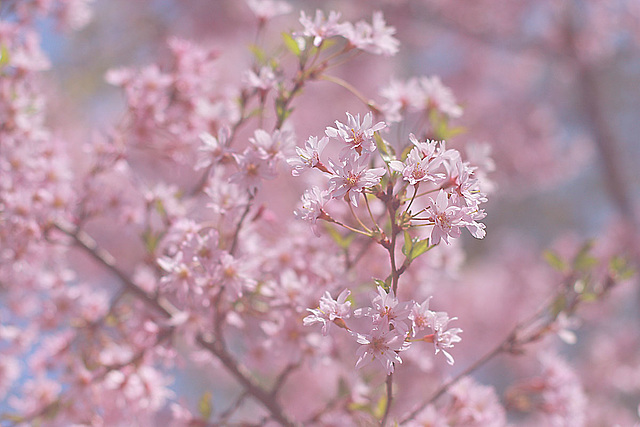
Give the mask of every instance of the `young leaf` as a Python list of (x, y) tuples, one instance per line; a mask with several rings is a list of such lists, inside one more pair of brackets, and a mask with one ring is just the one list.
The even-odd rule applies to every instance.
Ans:
[(413, 248), (413, 241), (408, 231), (406, 229), (404, 232), (404, 244), (402, 248), (402, 252), (405, 256), (409, 258)]
[(355, 237), (356, 234), (350, 233), (343, 237), (335, 228), (328, 224), (324, 224), (329, 234), (340, 248), (344, 249), (348, 248)]
[(634, 269), (628, 263), (626, 259), (620, 256), (615, 256), (611, 258), (609, 264), (609, 268), (613, 276), (617, 280), (626, 280), (632, 277), (636, 273)]
[(301, 51), (299, 46), (298, 44), (291, 34), (284, 32), (283, 31), (282, 36), (284, 43), (288, 50), (296, 56), (300, 56)]
[(374, 132), (374, 139), (382, 159), (387, 163), (395, 158), (395, 152), (393, 148), (385, 142), (378, 132)]
[(374, 416), (379, 419), (383, 416), (386, 409), (387, 403), (387, 398), (386, 394), (381, 396), (377, 403), (375, 408), (374, 409)]
[(543, 252), (543, 256), (546, 262), (553, 268), (558, 271), (563, 272), (567, 271), (567, 266), (565, 262), (554, 252), (550, 250), (546, 250)]
[(249, 45), (249, 49), (254, 56), (258, 64), (263, 64), (266, 62), (266, 58), (267, 58), (266, 54), (262, 48), (254, 44), (250, 44), (252, 45)]
[(8, 64), (9, 62), (10, 57), (9, 52), (6, 46), (6, 45), (3, 44), (0, 48), (0, 68), (1, 68)]
[(388, 292), (391, 286), (391, 281), (392, 277), (390, 274), (384, 281), (380, 279), (374, 278), (374, 282), (377, 286), (381, 287), (387, 292)]
[(198, 405), (198, 409), (201, 416), (205, 420), (209, 419), (213, 411), (212, 400), (212, 393), (208, 391), (205, 391), (199, 400)]
[(429, 244), (429, 239), (427, 238), (428, 239), (418, 240), (414, 240), (412, 250), (410, 254), (410, 260), (416, 259), (419, 256), (428, 251), (431, 247)]

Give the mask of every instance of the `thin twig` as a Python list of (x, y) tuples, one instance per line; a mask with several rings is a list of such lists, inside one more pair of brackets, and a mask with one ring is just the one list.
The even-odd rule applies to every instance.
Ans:
[(239, 239), (239, 233), (252, 205), (255, 195), (254, 193), (250, 193), (248, 201), (244, 211), (236, 227), (233, 238), (231, 246), (229, 252), (232, 256), (234, 254), (237, 248), (238, 243)]
[[(128, 291), (141, 300), (148, 306), (160, 313), (163, 317), (171, 318), (178, 310), (167, 301), (153, 298), (131, 281), (127, 275), (115, 266), (115, 261), (109, 253), (98, 246), (88, 234), (81, 230), (72, 230), (70, 227), (55, 223), (54, 227), (72, 238), (77, 245), (93, 258), (114, 274), (122, 283)], [(279, 423), (286, 427), (293, 427), (297, 425), (283, 412), (281, 407), (271, 395), (252, 380), (249, 372), (233, 358), (224, 347), (205, 340), (201, 335), (197, 335), (196, 341), (220, 360), (225, 367), (250, 395), (260, 402)]]
[(385, 427), (391, 407), (393, 395), (392, 393), (393, 387), (393, 372), (387, 376), (386, 383), (386, 390), (387, 400), (384, 414), (381, 421), (381, 427)]

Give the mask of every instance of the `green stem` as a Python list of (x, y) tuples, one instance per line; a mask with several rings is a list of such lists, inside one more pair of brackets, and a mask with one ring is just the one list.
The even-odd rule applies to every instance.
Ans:
[(370, 109), (375, 112), (379, 112), (379, 109), (374, 105), (373, 101), (366, 99), (365, 96), (352, 85), (344, 80), (334, 76), (323, 74), (319, 78), (327, 81), (332, 82), (344, 88), (350, 92), (355, 96), (362, 102)]
[(348, 202), (351, 213), (361, 227), (362, 226), (369, 234), (370, 236), (371, 232), (371, 231), (360, 219), (353, 208), (353, 205), (349, 202)]

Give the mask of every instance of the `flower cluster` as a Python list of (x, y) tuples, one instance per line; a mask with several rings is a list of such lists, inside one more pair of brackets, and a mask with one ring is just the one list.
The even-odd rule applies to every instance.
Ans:
[(382, 12), (374, 12), (371, 25), (365, 21), (359, 21), (354, 24), (350, 22), (339, 23), (341, 13), (332, 10), (326, 18), (322, 10), (317, 10), (313, 18), (301, 11), (300, 22), (305, 29), (301, 32), (295, 34), (297, 35), (311, 38), (314, 46), (319, 47), (326, 39), (337, 36), (344, 37), (352, 47), (369, 53), (389, 56), (394, 55), (398, 52), (399, 44), (398, 40), (394, 37), (395, 29), (386, 25)]
[(435, 112), (447, 118), (454, 119), (462, 116), (462, 108), (457, 102), (451, 89), (444, 85), (439, 76), (422, 76), (418, 78), (412, 78), (404, 82), (397, 80), (392, 80), (389, 85), (381, 89), (381, 94), (385, 101), (382, 106), (386, 120), (391, 123), (400, 121), (408, 113), (418, 113), (425, 115)]
[[(0, 421), (15, 425), (155, 425), (160, 420), (175, 426), (216, 425), (381, 425), (504, 426), (510, 418), (532, 425), (636, 425), (640, 336), (633, 328), (612, 328), (611, 317), (619, 324), (637, 324), (632, 287), (621, 289), (632, 273), (620, 247), (639, 253), (631, 200), (616, 172), (610, 178), (620, 212), (626, 219), (601, 243), (580, 245), (574, 237), (560, 240), (541, 258), (522, 236), (494, 240), (464, 267), (466, 235), (484, 238), (484, 205), (495, 186), (489, 176), (502, 186), (519, 177), (518, 195), (536, 188), (526, 179), (565, 169), (551, 148), (567, 128), (557, 102), (541, 105), (521, 96), (574, 69), (595, 139), (602, 150), (615, 139), (598, 107), (597, 78), (611, 67), (591, 68), (609, 42), (585, 36), (582, 26), (610, 31), (637, 16), (636, 0), (620, 0), (615, 7), (584, 5), (584, 23), (565, 19), (579, 7), (565, 1), (537, 7), (534, 21), (522, 14), (522, 2), (501, 2), (502, 14), (494, 14), (489, 0), (455, 4), (429, 0), (405, 9), (385, 0), (359, 1), (391, 12), (387, 17), (419, 46), (426, 38), (439, 51), (438, 24), (423, 38), (422, 11), (447, 28), (447, 52), (478, 36), (473, 55), (451, 55), (444, 81), (434, 75), (395, 80), (371, 99), (398, 63), (370, 55), (394, 56), (400, 45), (381, 12), (369, 12), (370, 21), (331, 10), (274, 19), (294, 10), (283, 0), (192, 2), (165, 1), (150, 13), (147, 2), (75, 0), (12, 0), (0, 2), (0, 402)], [(163, 30), (139, 32), (144, 48), (137, 58), (164, 51), (157, 63), (108, 71), (105, 80), (123, 90), (123, 116), (105, 129), (78, 127), (76, 110), (85, 103), (66, 84), (89, 81), (86, 67), (69, 66), (88, 60), (106, 19), (119, 14), (124, 24)], [(563, 17), (559, 40), (544, 39), (532, 55), (511, 55), (537, 37), (532, 24), (549, 16)], [(495, 366), (494, 359), (527, 353), (535, 343), (543, 370), (532, 378), (531, 358)], [(98, 21), (80, 36), (83, 49), (51, 34), (53, 30), (77, 30), (94, 17)], [(497, 35), (527, 22), (526, 43), (515, 41), (505, 50)], [(566, 343), (578, 343), (571, 367), (561, 358), (555, 333)], [(110, 31), (109, 45), (127, 38), (127, 52), (138, 39)], [(624, 45), (639, 33), (627, 24), (629, 31), (611, 38)], [(601, 302), (585, 319), (579, 309), (593, 301)], [(186, 392), (184, 379), (195, 377), (198, 384)], [(487, 362), (481, 385), (473, 374)], [(291, 215), (298, 192), (303, 192), (301, 206)], [(503, 77), (499, 96), (489, 86)], [(614, 157), (605, 155), (605, 170), (615, 166)], [(609, 20), (613, 9), (629, 17)], [(287, 163), (292, 176), (276, 176)], [(500, 57), (485, 54), (495, 43)], [(273, 28), (281, 19), (291, 31)], [(453, 374), (454, 357), (464, 370)], [(574, 332), (588, 317), (591, 326)], [(249, 36), (253, 43), (242, 58)], [(55, 47), (54, 62), (46, 56)]]
[[(316, 223), (319, 218), (335, 222), (324, 207), (330, 200), (345, 198), (353, 207), (358, 207), (360, 196), (367, 193), (375, 195), (380, 199), (383, 191), (380, 185), (383, 176), (393, 172), (398, 173), (404, 183), (401, 188), (412, 187), (414, 195), (403, 203), (407, 220), (406, 226), (425, 227), (429, 229), (430, 244), (437, 245), (441, 240), (448, 244), (452, 238), (461, 236), (461, 228), (465, 228), (475, 237), (480, 239), (485, 236), (485, 225), (477, 221), (485, 217), (484, 210), (479, 207), (487, 199), (475, 174), (477, 167), (463, 161), (460, 153), (453, 149), (447, 149), (444, 141), (427, 140), (421, 143), (412, 133), (409, 138), (411, 145), (405, 160), (385, 160), (386, 167), (371, 167), (380, 156), (373, 156), (377, 148), (376, 137), (385, 148), (386, 144), (378, 132), (386, 128), (384, 121), (373, 124), (372, 113), (367, 113), (361, 123), (359, 114), (355, 118), (347, 112), (348, 124), (336, 121), (336, 127), (327, 127), (324, 137), (319, 140), (314, 136), (309, 138), (304, 148), (297, 148), (297, 157), (287, 159), (295, 177), (310, 169), (317, 169), (328, 177), (328, 190), (322, 190), (316, 187), (304, 192), (302, 208), (295, 212), (298, 217), (309, 222), (317, 233)], [(327, 167), (321, 160), (321, 153), (331, 139), (339, 140), (343, 144), (337, 163), (329, 158)], [(418, 196), (419, 188), (423, 196), (437, 192), (436, 197), (430, 196), (423, 203)], [(395, 175), (388, 178), (388, 182), (394, 183)]]
[[(348, 331), (360, 346), (356, 352), (358, 359), (355, 366), (360, 368), (376, 360), (384, 367), (387, 375), (393, 373), (395, 364), (403, 363), (399, 353), (409, 348), (412, 342), (419, 341), (429, 342), (434, 344), (436, 354), (442, 351), (450, 365), (454, 363), (453, 357), (445, 350), (450, 348), (462, 339), (457, 335), (463, 331), (459, 328), (447, 328), (449, 322), (457, 318), (451, 318), (444, 312), (435, 312), (428, 309), (429, 299), (420, 304), (414, 301), (399, 301), (392, 290), (386, 291), (378, 285), (377, 292), (368, 306), (351, 311), (351, 301), (346, 300), (351, 291), (343, 290), (335, 301), (328, 292), (321, 298), (317, 309), (307, 309), (311, 314), (304, 318), (304, 325), (322, 324), (322, 331), (326, 336), (329, 325), (335, 324)], [(356, 318), (362, 318), (364, 322), (354, 323), (358, 326), (349, 327), (345, 321), (352, 315)], [(422, 335), (430, 330), (431, 334)]]

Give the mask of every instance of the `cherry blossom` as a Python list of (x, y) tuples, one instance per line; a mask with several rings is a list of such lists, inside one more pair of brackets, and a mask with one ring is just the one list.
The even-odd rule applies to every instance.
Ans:
[(404, 334), (400, 331), (396, 329), (389, 329), (388, 325), (383, 324), (379, 329), (373, 329), (370, 333), (364, 334), (357, 333), (357, 342), (361, 344), (355, 354), (359, 357), (356, 363), (356, 369), (361, 368), (376, 360), (384, 366), (387, 376), (394, 372), (394, 367), (395, 363), (402, 364), (402, 360), (397, 353), (407, 348)]
[(387, 126), (384, 122), (379, 122), (373, 125), (373, 117), (370, 112), (366, 114), (361, 123), (359, 114), (354, 118), (351, 114), (347, 112), (348, 123), (346, 125), (336, 120), (336, 128), (329, 127), (325, 130), (325, 134), (331, 138), (339, 138), (347, 145), (340, 153), (340, 158), (344, 159), (350, 156), (354, 149), (359, 155), (373, 152), (377, 148), (373, 139), (375, 132), (382, 130)]
[(292, 167), (292, 176), (298, 176), (308, 169), (315, 167), (325, 172), (328, 172), (327, 168), (321, 163), (320, 156), (329, 141), (327, 136), (323, 137), (319, 140), (316, 136), (310, 136), (306, 142), (304, 148), (296, 147), (297, 157), (287, 159), (287, 163)]
[(368, 160), (366, 156), (357, 157), (354, 152), (350, 157), (345, 158), (341, 164), (336, 164), (330, 160), (332, 176), (329, 182), (331, 187), (330, 192), (332, 198), (348, 197), (351, 202), (354, 206), (358, 206), (358, 202), (359, 194), (364, 192), (364, 190), (372, 187), (378, 184), (381, 178), (387, 171), (383, 168), (368, 169)]
[(328, 328), (334, 323), (346, 329), (346, 325), (343, 320), (351, 316), (351, 302), (346, 300), (351, 292), (345, 288), (338, 296), (337, 299), (333, 299), (328, 291), (320, 298), (318, 309), (307, 309), (311, 314), (303, 319), (304, 325), (311, 325), (317, 323), (322, 323), (322, 333), (327, 336)]
[(307, 16), (304, 11), (301, 11), (299, 21), (304, 27), (304, 31), (299, 34), (308, 37), (313, 37), (313, 46), (319, 47), (324, 39), (343, 34), (343, 25), (338, 23), (341, 16), (340, 12), (332, 11), (330, 12), (328, 17), (325, 17), (324, 13), (320, 10), (316, 10), (314, 18)]
[(302, 198), (302, 207), (294, 212), (297, 217), (305, 221), (309, 222), (315, 235), (320, 236), (317, 224), (317, 220), (324, 214), (325, 214), (323, 210), (325, 205), (331, 198), (329, 191), (323, 191), (314, 186), (310, 189), (306, 190)]

